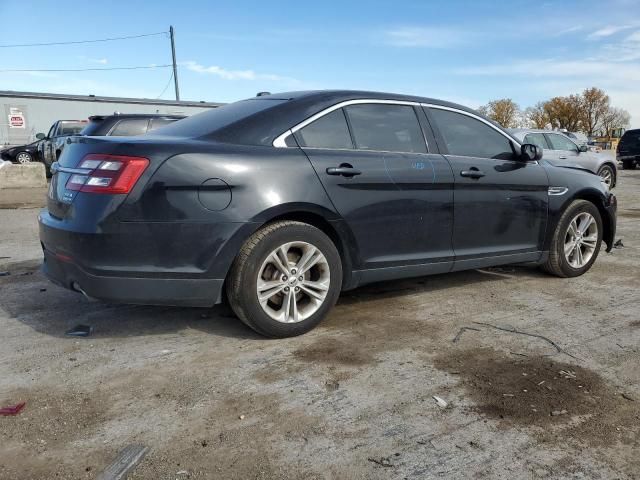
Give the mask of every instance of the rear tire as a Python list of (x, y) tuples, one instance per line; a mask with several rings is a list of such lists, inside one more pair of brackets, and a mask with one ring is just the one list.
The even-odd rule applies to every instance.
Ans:
[(603, 233), (602, 221), (598, 208), (592, 203), (585, 200), (576, 200), (569, 205), (560, 218), (553, 236), (547, 262), (542, 265), (542, 269), (549, 273), (563, 278), (580, 276), (590, 269), (597, 257), (601, 246)]
[(636, 164), (635, 160), (624, 160), (622, 161), (623, 167), (623, 169), (628, 170), (632, 170), (636, 168)]
[(342, 275), (342, 263), (338, 252), (331, 239), (320, 230), (308, 224), (294, 221), (279, 221), (268, 225), (256, 232), (246, 241), (235, 260), (227, 280), (227, 295), (230, 306), (243, 323), (262, 335), (275, 338), (291, 337), (305, 333), (314, 328), (327, 314), (334, 305), (341, 291)]

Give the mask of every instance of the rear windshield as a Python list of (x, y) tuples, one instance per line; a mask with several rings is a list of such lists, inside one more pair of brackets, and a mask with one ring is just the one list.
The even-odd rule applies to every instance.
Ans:
[(272, 99), (263, 99), (257, 98), (235, 102), (200, 113), (186, 118), (172, 124), (165, 126), (153, 131), (153, 134), (194, 138), (204, 136), (258, 113), (286, 102), (288, 100)]
[(640, 130), (629, 130), (625, 132), (620, 141), (621, 146), (623, 144), (626, 146), (633, 146), (637, 147), (640, 146)]

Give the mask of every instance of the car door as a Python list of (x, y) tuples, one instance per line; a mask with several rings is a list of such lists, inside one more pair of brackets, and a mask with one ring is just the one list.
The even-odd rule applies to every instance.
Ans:
[(550, 146), (552, 153), (552, 159), (572, 163), (576, 162), (578, 160), (579, 150), (577, 145), (568, 138), (561, 134), (551, 133), (544, 133), (545, 136)]
[(428, 116), (437, 133), (437, 137), (441, 151), (450, 163), (454, 174), (454, 216), (453, 247), (455, 254), (454, 270), (459, 270), (499, 264), (532, 261), (538, 260), (541, 253), (548, 215), (548, 180), (545, 169), (536, 162), (525, 162), (519, 159), (513, 151), (519, 146), (501, 130), (483, 119), (468, 112), (434, 105), (428, 108)]
[(43, 142), (43, 155), (44, 163), (49, 166), (55, 161), (55, 156), (53, 152), (53, 148), (54, 138), (56, 134), (56, 128), (58, 124), (56, 121), (51, 127), (46, 137)]
[(396, 277), (449, 271), (452, 265), (453, 255), (451, 233), (453, 227), (452, 186), (453, 179), (450, 167), (440, 155), (429, 153), (415, 106), (410, 104), (378, 103), (359, 102), (335, 109), (296, 131), (296, 140), (310, 160), (332, 202), (353, 233), (360, 257), (358, 267), (362, 283)]

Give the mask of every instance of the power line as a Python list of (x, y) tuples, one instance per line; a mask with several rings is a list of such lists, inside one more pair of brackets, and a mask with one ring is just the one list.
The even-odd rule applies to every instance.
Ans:
[(166, 91), (169, 86), (170, 85), (173, 78), (173, 70), (167, 83), (162, 91), (156, 98), (156, 99), (160, 99), (162, 96)]
[(165, 64), (161, 65), (138, 66), (124, 67), (117, 67), (95, 68), (71, 69), (0, 69), (0, 72), (69, 72), (99, 71), (124, 70), (152, 69), (159, 68), (163, 68), (172, 67), (172, 64)]
[(41, 43), (21, 44), (10, 44), (0, 45), (0, 48), (28, 47), (43, 46), (67, 45), (74, 44), (78, 44), (93, 43), (123, 40), (154, 36), (165, 35), (169, 32), (164, 31), (160, 32), (146, 34), (118, 37), (105, 38), (101, 39), (85, 40), (76, 41), (58, 42)]

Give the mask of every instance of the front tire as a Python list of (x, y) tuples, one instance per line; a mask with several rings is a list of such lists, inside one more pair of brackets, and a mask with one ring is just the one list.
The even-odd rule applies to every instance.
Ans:
[(227, 280), (227, 294), (231, 308), (244, 323), (257, 332), (268, 337), (280, 338), (300, 335), (314, 328), (327, 314), (334, 305), (340, 293), (342, 280), (342, 263), (338, 252), (331, 239), (320, 230), (308, 224), (294, 221), (279, 221), (268, 225), (253, 234), (244, 244), (233, 265)]
[(21, 164), (25, 164), (29, 163), (33, 161), (33, 158), (31, 154), (27, 152), (20, 152), (15, 156), (17, 163)]
[(584, 200), (576, 200), (570, 204), (561, 217), (557, 225), (551, 244), (548, 261), (541, 267), (547, 272), (560, 277), (576, 277), (582, 275), (591, 268), (597, 257), (602, 243), (603, 229), (601, 216), (596, 206), (591, 202)]

